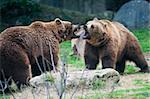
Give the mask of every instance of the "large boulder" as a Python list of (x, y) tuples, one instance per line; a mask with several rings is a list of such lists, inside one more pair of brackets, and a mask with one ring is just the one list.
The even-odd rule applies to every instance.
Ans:
[(150, 3), (145, 0), (132, 0), (132, 1), (125, 3), (119, 10), (114, 17), (113, 20), (120, 22), (130, 29), (144, 28), (149, 27), (150, 27)]
[[(59, 71), (61, 72), (55, 72), (54, 74), (53, 70), (50, 74), (50, 72), (44, 73), (31, 79), (30, 82), (31, 85), (35, 87), (26, 87), (22, 89), (22, 91), (14, 93), (13, 92), (9, 99), (14, 99), (12, 98), (19, 99), (45, 99), (49, 98), (56, 99), (65, 99), (67, 99), (63, 97), (66, 97), (70, 99), (75, 99), (79, 98), (79, 96), (95, 94), (97, 93), (100, 94), (107, 93), (107, 94), (112, 92), (114, 89), (118, 84), (118, 82), (120, 79), (119, 73), (115, 70), (113, 69), (109, 69), (95, 70), (91, 70), (73, 71), (67, 71), (67, 67), (66, 69), (63, 68)], [(22, 87), (24, 87), (23, 85)], [(94, 89), (96, 90), (93, 90)]]

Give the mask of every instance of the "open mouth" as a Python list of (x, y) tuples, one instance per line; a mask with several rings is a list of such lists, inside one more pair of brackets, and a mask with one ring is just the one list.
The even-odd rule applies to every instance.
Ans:
[(90, 37), (89, 33), (84, 33), (86, 34), (82, 36), (82, 39), (89, 39), (87, 40), (91, 39), (91, 35)]
[(87, 29), (87, 26), (85, 25), (83, 25), (82, 28), (84, 30), (82, 34), (81, 32), (80, 38), (83, 39), (91, 39), (91, 37)]
[(88, 32), (84, 31), (82, 34), (81, 32), (80, 39), (91, 39), (91, 37)]
[(91, 38), (88, 32), (86, 27), (83, 25), (81, 25), (77, 27), (74, 31), (72, 38), (86, 39), (90, 39)]

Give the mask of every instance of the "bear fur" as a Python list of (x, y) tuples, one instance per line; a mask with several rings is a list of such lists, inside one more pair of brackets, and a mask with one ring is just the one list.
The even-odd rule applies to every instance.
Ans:
[(71, 40), (72, 33), (73, 29), (73, 25), (68, 21), (63, 21), (57, 18), (53, 21), (49, 22), (45, 22), (37, 21), (28, 26), (20, 26), (12, 27), (8, 28), (1, 33), (0, 36), (0, 79), (1, 83), (6, 83), (11, 84), (11, 81), (8, 82), (8, 80), (12, 79), (17, 85), (19, 89), (22, 84), (28, 84), (29, 80), (33, 77), (39, 75), (43, 72), (51, 70), (57, 69), (58, 60), (59, 44), (61, 42), (64, 40)]
[(84, 55), (85, 64), (87, 69), (96, 69), (97, 65), (101, 59), (102, 63), (102, 68), (112, 68), (116, 69), (119, 73), (123, 73), (125, 69), (125, 63), (127, 60), (132, 61), (142, 70), (139, 71), (144, 72), (149, 72), (148, 64), (147, 63), (142, 52), (140, 45), (138, 42), (137, 38), (134, 36), (132, 32), (131, 32), (125, 27), (121, 24), (117, 22), (112, 22), (108, 20), (99, 20), (96, 18), (92, 19), (94, 20), (88, 21), (86, 25), (84, 25), (84, 31), (82, 30), (83, 31), (85, 35), (81, 38), (86, 39), (86, 41)]

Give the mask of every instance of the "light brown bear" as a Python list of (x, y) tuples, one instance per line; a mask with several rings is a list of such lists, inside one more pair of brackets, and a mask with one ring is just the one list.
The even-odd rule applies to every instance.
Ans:
[(73, 30), (74, 26), (71, 22), (67, 21), (63, 21), (57, 18), (53, 21), (49, 22), (45, 22), (37, 21), (28, 26), (20, 26), (12, 27), (8, 28), (1, 33), (0, 36), (0, 80), (2, 84), (7, 83), (11, 84), (11, 81), (7, 82), (9, 79), (13, 79), (17, 85), (19, 89), (22, 84), (28, 84), (29, 80), (33, 77), (41, 74), (42, 72), (52, 70), (57, 67), (58, 61), (59, 43), (63, 41), (64, 40), (71, 40), (71, 37), (73, 37)]
[(142, 70), (139, 71), (144, 72), (149, 72), (148, 64), (147, 63), (141, 50), (140, 44), (139, 44), (137, 39), (133, 34), (132, 32), (131, 32), (121, 24), (117, 22), (112, 22), (108, 20), (99, 20), (96, 18), (92, 19), (94, 20), (88, 21), (86, 25), (84, 25), (84, 31), (80, 29), (81, 31), (78, 30), (78, 33), (79, 32), (83, 31), (84, 35), (82, 37), (83, 39), (87, 39), (86, 40), (84, 55), (85, 64), (87, 69), (96, 69), (98, 63), (101, 58), (102, 64), (102, 68), (112, 68), (116, 69), (119, 73), (123, 73), (125, 69), (125, 63), (127, 60), (132, 61)]

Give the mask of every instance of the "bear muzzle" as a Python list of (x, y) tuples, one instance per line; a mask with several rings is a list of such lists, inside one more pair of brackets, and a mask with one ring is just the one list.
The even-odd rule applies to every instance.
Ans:
[(90, 33), (88, 32), (87, 27), (86, 25), (83, 25), (79, 26), (77, 31), (74, 31), (77, 33), (74, 33), (78, 35), (80, 39), (91, 39)]

